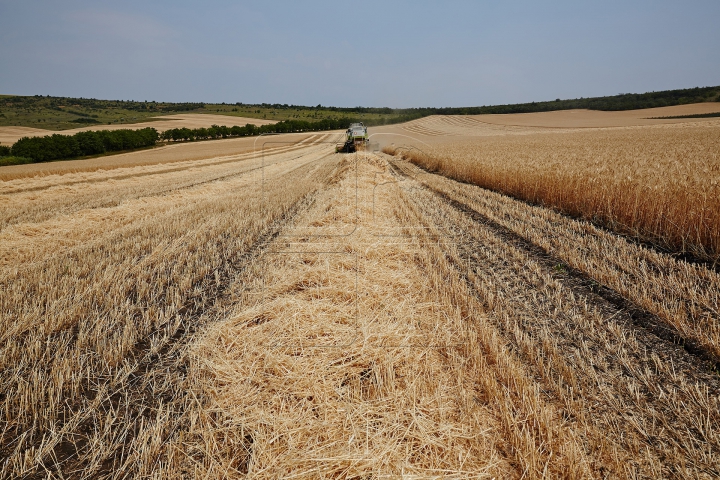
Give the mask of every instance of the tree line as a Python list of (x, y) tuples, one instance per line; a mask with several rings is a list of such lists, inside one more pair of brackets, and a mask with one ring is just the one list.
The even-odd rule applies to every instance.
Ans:
[(259, 126), (248, 124), (244, 126), (232, 126), (232, 127), (213, 125), (207, 128), (177, 128), (164, 131), (160, 136), (160, 140), (171, 141), (192, 141), (223, 138), (253, 136), (255, 135), (300, 132), (326, 131), (331, 130), (346, 129), (351, 123), (364, 121), (367, 126), (372, 126), (403, 122), (418, 118), (420, 116), (405, 115), (375, 120), (365, 120), (349, 117), (324, 119), (312, 122), (303, 120), (286, 120), (271, 124)]
[(177, 128), (164, 131), (160, 136), (160, 140), (173, 141), (191, 141), (223, 138), (252, 136), (266, 134), (319, 131), (345, 129), (355, 120), (347, 118), (339, 119), (325, 119), (313, 122), (298, 120), (286, 120), (271, 124), (259, 126), (248, 124), (244, 126), (232, 126), (232, 127), (213, 125), (207, 128)]
[(18, 159), (26, 159), (34, 163), (75, 158), (79, 157), (103, 154), (108, 152), (125, 151), (154, 146), (161, 141), (194, 141), (235, 137), (254, 136), (264, 134), (320, 131), (344, 129), (358, 119), (348, 118), (326, 119), (313, 122), (298, 120), (287, 120), (272, 124), (258, 126), (251, 124), (230, 127), (214, 125), (207, 128), (181, 128), (169, 129), (160, 134), (155, 128), (145, 128), (137, 130), (126, 129), (101, 131), (87, 131), (69, 135), (54, 134), (42, 137), (22, 137), (8, 151), (0, 150), (0, 156), (9, 155)]
[(367, 113), (389, 115), (395, 116), (380, 121), (387, 123), (396, 123), (397, 118), (414, 119), (436, 114), (451, 115), (529, 113), (573, 109), (584, 109), (606, 111), (613, 111), (641, 109), (706, 102), (720, 102), (720, 86), (713, 86), (650, 92), (639, 94), (627, 93), (610, 96), (545, 101), (514, 104), (467, 107), (428, 107), (397, 109), (393, 109), (386, 107), (354, 107), (348, 108), (342, 107), (322, 106), (310, 107), (282, 104), (262, 104), (256, 106), (269, 107), (277, 109), (321, 109), (343, 113)]
[(85, 131), (70, 135), (55, 134), (42, 137), (24, 137), (20, 139), (10, 148), (11, 156), (29, 159), (34, 163), (103, 154), (109, 152), (132, 150), (155, 145), (159, 138), (157, 130), (153, 128), (144, 128), (139, 130), (125, 129), (106, 131)]
[[(153, 128), (79, 132), (73, 135), (54, 134), (42, 137), (22, 137), (9, 149), (0, 150), (0, 156), (11, 155), (16, 163), (22, 160), (35, 163), (89, 156), (119, 151), (125, 151), (154, 146), (159, 142), (168, 141), (193, 141), (285, 133), (322, 131), (346, 129), (351, 123), (361, 121), (357, 118), (345, 117), (324, 119), (312, 122), (303, 120), (287, 120), (260, 126), (249, 124), (231, 127), (214, 125), (206, 128), (180, 128), (170, 129), (160, 133)], [(369, 126), (409, 121), (420, 116), (416, 115), (403, 115), (365, 122)]]
[(395, 110), (403, 114), (413, 114), (425, 116), (436, 114), (445, 115), (511, 114), (509, 113), (530, 113), (574, 109), (584, 109), (604, 111), (618, 111), (662, 107), (707, 102), (720, 102), (720, 86), (672, 90), (635, 94), (629, 93), (610, 96), (548, 101), (517, 104), (499, 105), (475, 107), (429, 108), (419, 108)]

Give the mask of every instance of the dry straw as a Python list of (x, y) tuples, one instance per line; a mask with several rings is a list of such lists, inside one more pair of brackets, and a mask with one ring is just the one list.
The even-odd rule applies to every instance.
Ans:
[[(68, 478), (188, 477), (315, 478), (405, 477), (414, 478), (549, 478), (718, 477), (720, 382), (698, 358), (662, 339), (593, 292), (593, 285), (577, 284), (558, 267), (506, 235), (513, 233), (650, 312), (659, 323), (716, 355), (719, 274), (637, 245), (590, 224), (477, 187), (422, 172), (417, 166), (377, 154), (337, 155), (313, 141), (277, 150), (266, 158), (264, 178), (251, 156), (214, 157), (161, 166), (45, 177), (9, 184), (0, 207), (2, 222), (0, 387), (0, 477), (54, 476)], [(532, 135), (488, 142), (509, 161), (517, 155), (513, 141), (527, 149), (556, 137)], [(579, 147), (587, 133), (568, 133), (559, 144)], [(624, 135), (649, 143), (645, 130), (601, 134)], [(706, 138), (692, 128), (686, 131), (702, 145)]]
[[(245, 441), (248, 453), (247, 464), (233, 466), (257, 478), (286, 478), (381, 476), (484, 478), (508, 474), (507, 466), (492, 445), (499, 440), (492, 417), (472, 399), (472, 387), (456, 362), (448, 361), (439, 346), (452, 347), (467, 340), (464, 325), (468, 319), (433, 287), (443, 283), (436, 270), (424, 270), (432, 260), (423, 239), (384, 236), (383, 221), (387, 216), (398, 221), (399, 188), (372, 197), (374, 181), (391, 180), (382, 161), (370, 163), (359, 157), (359, 224), (351, 236), (314, 238), (288, 236), (274, 246), (264, 262), (264, 291), (252, 305), (241, 305), (236, 313), (211, 331), (194, 354), (206, 373), (205, 387), (215, 406), (252, 438)], [(320, 229), (332, 224), (341, 233), (354, 217), (354, 205), (347, 202), (347, 186), (356, 181), (348, 174), (340, 185), (317, 200), (317, 206), (297, 222)], [(224, 444), (216, 443), (212, 458), (230, 468), (232, 460)]]
[[(92, 198), (79, 195), (79, 204), (73, 204), (75, 191), (52, 188), (37, 192), (41, 198), (58, 198), (59, 212), (36, 211), (33, 215), (50, 219), (36, 223), (17, 223), (0, 233), (4, 238), (3, 263), (0, 270), (2, 345), (0, 351), (2, 406), (0, 437), (3, 461), (0, 476), (20, 477), (44, 471), (75, 472), (90, 478), (102, 472), (157, 470), (158, 452), (165, 449), (163, 440), (194, 417), (190, 414), (172, 414), (194, 405), (183, 389), (185, 367), (177, 357), (197, 324), (198, 314), (215, 306), (224, 284), (231, 280), (262, 236), (332, 175), (336, 163), (322, 150), (309, 146), (306, 157), (292, 151), (278, 154), (265, 170), (266, 186), (262, 185), (260, 171), (225, 162), (226, 178), (193, 186), (182, 185), (187, 181), (181, 174), (171, 173), (165, 187), (172, 187), (174, 178), (182, 188), (159, 193), (153, 183), (139, 184), (135, 178), (102, 183), (112, 197), (113, 187), (117, 187), (118, 205), (92, 209)], [(63, 206), (76, 213), (63, 215)], [(10, 208), (15, 197), (8, 195)]]

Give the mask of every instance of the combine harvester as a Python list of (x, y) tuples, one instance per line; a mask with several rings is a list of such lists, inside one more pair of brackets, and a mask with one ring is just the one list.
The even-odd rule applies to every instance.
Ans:
[(363, 123), (352, 123), (346, 132), (346, 139), (344, 143), (340, 143), (336, 145), (336, 153), (344, 152), (345, 153), (351, 153), (363, 149), (368, 144), (369, 140), (367, 130)]

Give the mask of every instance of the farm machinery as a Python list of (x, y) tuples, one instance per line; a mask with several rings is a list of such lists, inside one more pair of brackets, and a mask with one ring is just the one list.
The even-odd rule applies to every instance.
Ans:
[(345, 133), (345, 143), (338, 143), (336, 146), (336, 153), (342, 152), (347, 153), (351, 153), (364, 148), (369, 141), (367, 130), (363, 123), (352, 123)]

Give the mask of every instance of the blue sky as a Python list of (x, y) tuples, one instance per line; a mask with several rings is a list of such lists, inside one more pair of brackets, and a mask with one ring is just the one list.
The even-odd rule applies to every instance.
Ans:
[(445, 1), (441, 2), (379, 1), (170, 1), (0, 0), (0, 94), (43, 94), (114, 99), (301, 104), (308, 105), (417, 107), (424, 106), (473, 106), (607, 95), (720, 84), (720, 0), (652, 1)]

